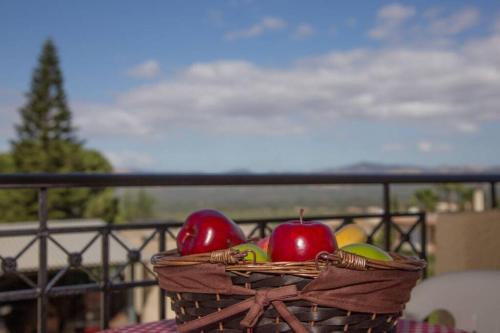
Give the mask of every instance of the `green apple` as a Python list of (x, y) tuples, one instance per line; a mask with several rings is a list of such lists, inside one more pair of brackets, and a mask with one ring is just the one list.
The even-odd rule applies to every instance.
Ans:
[(231, 247), (240, 251), (240, 252), (247, 251), (248, 251), (248, 253), (245, 257), (245, 261), (253, 262), (254, 256), (251, 252), (252, 250), (255, 254), (255, 258), (256, 262), (260, 263), (261, 262), (267, 262), (269, 261), (267, 253), (263, 251), (260, 247), (255, 244), (249, 243), (246, 243)]
[(393, 259), (387, 252), (373, 245), (364, 243), (356, 243), (354, 244), (350, 244), (343, 247), (340, 250), (351, 253), (371, 259), (385, 261), (392, 261)]

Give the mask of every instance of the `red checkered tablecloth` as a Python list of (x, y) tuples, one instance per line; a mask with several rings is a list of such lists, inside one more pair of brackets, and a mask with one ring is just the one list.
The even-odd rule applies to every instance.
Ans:
[[(118, 329), (112, 329), (99, 332), (101, 333), (177, 333), (175, 321), (171, 320), (166, 320), (145, 324), (128, 326)], [(403, 320), (399, 320), (397, 332), (400, 333), (466, 333), (466, 332), (458, 330), (447, 328), (443, 326), (431, 325), (426, 323), (407, 320), (401, 319)]]

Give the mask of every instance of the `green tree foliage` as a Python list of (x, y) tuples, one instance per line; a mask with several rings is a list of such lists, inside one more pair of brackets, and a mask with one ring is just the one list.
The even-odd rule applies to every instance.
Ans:
[(127, 191), (125, 192), (121, 201), (121, 207), (120, 211), (121, 213), (120, 220), (126, 222), (143, 219), (149, 219), (154, 217), (155, 207), (155, 201), (153, 197), (148, 194), (145, 190), (142, 189), (135, 193), (131, 191)]
[(427, 188), (416, 190), (412, 198), (412, 202), (416, 205), (422, 210), (430, 212), (434, 212), (436, 210), (437, 204), (439, 200), (439, 196), (433, 189)]
[[(72, 122), (72, 118), (63, 87), (63, 79), (55, 46), (51, 40), (46, 40), (36, 68), (33, 74), (30, 91), (26, 96), (26, 104), (19, 110), (21, 121), (16, 127), (17, 138), (11, 142), (11, 154), (0, 154), (0, 172), (38, 173), (95, 172), (112, 172), (112, 166), (103, 155), (96, 151), (85, 148), (82, 141), (78, 140)], [(118, 203), (110, 190), (81, 188), (83, 189), (51, 189), (48, 196), (49, 218), (61, 218), (101, 217), (111, 222), (116, 218)], [(35, 220), (37, 216), (37, 192), (33, 190), (10, 190), (0, 192), (0, 221), (18, 221)]]
[(15, 167), (13, 159), (11, 154), (7, 153), (0, 153), (0, 173), (6, 173), (13, 172), (15, 171)]
[(449, 183), (451, 184), (444, 184), (437, 186), (444, 200), (448, 203), (450, 208), (452, 204), (456, 204), (459, 211), (470, 210), (472, 207), (472, 205), (474, 190), (473, 188), (459, 184)]
[(412, 203), (416, 205), (420, 208), (427, 211), (435, 211), (439, 201), (445, 201), (448, 205), (448, 209), (454, 205), (456, 205), (459, 211), (469, 210), (472, 209), (472, 205), (474, 190), (473, 188), (459, 184), (453, 184), (443, 184), (435, 186), (436, 189), (426, 188), (415, 191), (412, 198)]

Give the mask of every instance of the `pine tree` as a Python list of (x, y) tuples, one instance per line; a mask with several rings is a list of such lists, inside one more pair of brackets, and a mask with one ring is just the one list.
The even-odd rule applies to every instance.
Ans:
[(12, 142), (13, 157), (18, 171), (23, 172), (58, 172), (67, 165), (66, 153), (71, 153), (66, 150), (77, 150), (81, 148), (81, 143), (76, 139), (75, 130), (71, 122), (71, 113), (67, 104), (66, 97), (63, 87), (63, 80), (56, 49), (53, 42), (49, 39), (45, 43), (32, 79), (30, 91), (27, 95), (27, 102), (20, 110), (21, 123), (16, 126), (17, 140)]
[(71, 122), (71, 114), (67, 105), (66, 98), (63, 88), (63, 79), (61, 71), (59, 67), (59, 61), (54, 43), (50, 39), (45, 42), (39, 60), (39, 64), (34, 73), (31, 85), (31, 90), (28, 94), (28, 104), (19, 111), (23, 120), (21, 125), (16, 126), (17, 132), (20, 140), (41, 140), (44, 144), (48, 143), (50, 139), (57, 139), (72, 142), (76, 141), (73, 134), (73, 128)]
[[(66, 98), (63, 86), (63, 76), (59, 66), (59, 60), (54, 43), (49, 39), (44, 44), (36, 67), (33, 74), (30, 91), (26, 96), (28, 102), (19, 110), (21, 121), (16, 127), (17, 138), (11, 142), (11, 152), (9, 160), (5, 155), (1, 161), (0, 168), (6, 169), (9, 164), (10, 172), (30, 173), (37, 172), (62, 173), (67, 172), (112, 172), (112, 165), (97, 151), (85, 149), (82, 141), (77, 139), (76, 130), (72, 123), (72, 116)], [(60, 218), (101, 217), (112, 222), (116, 213), (117, 202), (110, 190), (80, 189), (54, 189), (49, 191), (49, 218)], [(0, 192), (0, 197), (6, 198), (0, 202), (0, 221), (12, 221), (33, 220), (37, 219), (37, 192), (32, 190), (14, 190), (16, 191)]]

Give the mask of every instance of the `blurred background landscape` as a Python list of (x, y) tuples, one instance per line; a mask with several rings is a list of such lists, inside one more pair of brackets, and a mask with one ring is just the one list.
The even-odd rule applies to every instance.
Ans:
[[(500, 262), (491, 256), (499, 235), (496, 196), (499, 186), (496, 180), (447, 183), (439, 181), (420, 185), (381, 183), (372, 185), (202, 186), (50, 188), (9, 184), (11, 174), (150, 174), (245, 176), (252, 175), (437, 175), (500, 175), (500, 3), (491, 0), (467, 1), (293, 1), (222, 0), (210, 1), (154, 1), (143, 3), (116, 0), (75, 2), (0, 1), (0, 264), (0, 332), (33, 333), (41, 319), (51, 332), (95, 333), (101, 327), (158, 319), (160, 297), (148, 259), (161, 247), (174, 248), (176, 227), (192, 212), (204, 208), (216, 208), (235, 220), (258, 220), (254, 227), (246, 225), (244, 231), (264, 236), (279, 218), (296, 216), (300, 208), (306, 208), (306, 216), (320, 216), (335, 229), (342, 223), (360, 223), (376, 244), (408, 254), (426, 257), (430, 264), (428, 275), (480, 267), (500, 268)], [(47, 316), (34, 304), (43, 297), (36, 290), (47, 288), (39, 266), (44, 263), (50, 289), (90, 285), (94, 290), (67, 299), (52, 297)], [(50, 229), (62, 227), (86, 232), (48, 237), (44, 230), (46, 221)], [(109, 241), (109, 260), (104, 268), (100, 239)], [(487, 258), (490, 262), (466, 261), (473, 257)], [(353, 221), (348, 215), (369, 215)], [(102, 289), (108, 282), (117, 289)], [(114, 301), (105, 300), (113, 291)], [(345, 214), (344, 219), (328, 218)]]
[[(356, 2), (340, 4), (319, 1), (315, 4), (234, 0), (209, 3), (156, 3), (138, 8), (130, 2), (75, 4), (1, 3), (1, 28), (4, 33), (0, 49), (5, 61), (0, 64), (0, 172), (70, 172), (271, 173), (479, 173), (498, 172), (499, 110), (499, 9), (495, 1), (461, 2)], [(236, 218), (294, 212), (297, 205), (309, 206), (312, 211), (338, 213), (380, 206), (380, 196), (369, 188), (356, 187), (306, 188), (227, 191), (206, 189), (83, 192), (59, 192), (50, 203), (52, 218), (101, 217), (116, 222), (140, 218), (182, 218), (195, 207), (212, 206), (223, 209)], [(400, 187), (395, 190), (394, 209), (405, 210), (414, 207), (430, 210), (471, 209), (473, 188)], [(26, 221), (36, 219), (35, 194), (1, 195), (0, 221)], [(450, 208), (436, 203), (449, 202)]]

